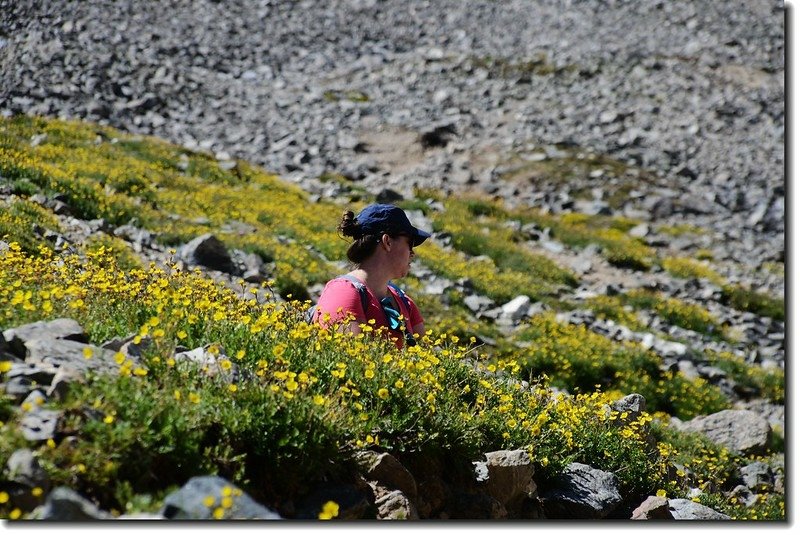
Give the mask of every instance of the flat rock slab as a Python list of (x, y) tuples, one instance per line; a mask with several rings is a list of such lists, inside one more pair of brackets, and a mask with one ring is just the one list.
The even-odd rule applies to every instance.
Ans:
[(731, 518), (708, 507), (688, 499), (669, 499), (669, 505), (670, 511), (674, 519), (679, 520), (730, 520)]
[(112, 515), (99, 509), (91, 502), (69, 488), (63, 487), (58, 487), (49, 494), (44, 505), (34, 511), (32, 517), (41, 520), (78, 522), (87, 521), (113, 519)]
[(86, 343), (89, 341), (83, 329), (77, 321), (67, 318), (60, 318), (49, 321), (42, 321), (19, 326), (14, 328), (10, 328), (3, 332), (3, 337), (6, 341), (10, 350), (20, 357), (24, 357), (26, 353), (25, 344), (31, 340), (44, 339), (52, 339), (69, 340)]
[[(102, 373), (115, 373), (119, 372), (119, 366), (114, 359), (114, 352), (98, 347), (75, 341), (49, 338), (38, 338), (26, 342), (26, 363), (44, 368), (54, 368), (58, 370), (67, 371), (76, 378), (84, 376), (89, 372)], [(87, 350), (91, 351), (90, 358), (87, 358)]]

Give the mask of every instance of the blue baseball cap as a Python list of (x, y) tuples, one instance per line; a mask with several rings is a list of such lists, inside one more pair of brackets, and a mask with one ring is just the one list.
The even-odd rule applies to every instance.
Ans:
[(415, 227), (411, 224), (405, 213), (401, 208), (388, 204), (371, 204), (363, 209), (358, 215), (356, 219), (364, 234), (405, 234), (411, 237), (413, 246), (418, 246), (424, 242), (431, 234)]

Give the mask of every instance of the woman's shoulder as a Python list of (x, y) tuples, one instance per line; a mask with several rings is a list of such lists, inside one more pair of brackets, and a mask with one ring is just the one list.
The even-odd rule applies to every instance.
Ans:
[(353, 276), (350, 274), (344, 274), (346, 275), (341, 275), (330, 280), (326, 283), (325, 289), (331, 288), (332, 289), (340, 289), (345, 288), (357, 291), (361, 291), (360, 288), (366, 286), (358, 278)]
[(320, 301), (340, 300), (344, 299), (349, 300), (353, 300), (358, 299), (362, 301), (366, 300), (369, 293), (367, 287), (357, 279), (346, 276), (340, 276), (328, 281), (320, 296)]

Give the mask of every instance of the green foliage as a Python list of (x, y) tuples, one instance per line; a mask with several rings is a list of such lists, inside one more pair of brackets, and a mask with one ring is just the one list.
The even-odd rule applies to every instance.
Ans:
[(647, 399), (650, 410), (667, 412), (683, 418), (712, 413), (729, 407), (729, 403), (723, 394), (716, 388), (702, 380), (689, 380), (682, 375), (660, 370), (660, 359), (654, 354), (634, 344), (618, 344), (589, 331), (585, 327), (563, 324), (548, 315), (533, 317), (529, 326), (520, 332), (519, 339), (529, 341), (530, 346), (517, 355), (521, 368), (521, 377), (534, 377), (545, 375), (551, 378), (553, 384), (571, 391), (585, 393), (600, 389), (624, 393), (639, 393)]
[(725, 285), (723, 288), (723, 302), (735, 309), (754, 313), (760, 316), (768, 317), (780, 321), (785, 321), (785, 304), (783, 299), (778, 299), (764, 293), (756, 292), (739, 285)]
[(586, 305), (596, 314), (599, 319), (607, 319), (636, 331), (643, 331), (647, 328), (640, 323), (631, 306), (623, 304), (623, 300), (621, 297), (600, 295), (587, 300)]
[(362, 103), (369, 102), (370, 98), (366, 93), (358, 90), (327, 90), (323, 95), (325, 99), (331, 102), (337, 102), (341, 100), (348, 100), (357, 103)]
[(720, 323), (705, 309), (698, 305), (671, 298), (664, 298), (660, 293), (641, 289), (629, 292), (620, 296), (620, 301), (639, 309), (651, 309), (667, 322), (676, 326), (710, 336), (717, 339), (725, 339), (725, 332)]
[(681, 278), (690, 278), (707, 279), (713, 283), (721, 285), (726, 281), (718, 274), (706, 263), (687, 258), (676, 258), (672, 257), (661, 260), (662, 265), (671, 275)]
[(52, 213), (38, 205), (25, 199), (17, 198), (12, 198), (8, 203), (0, 203), (0, 239), (10, 242), (18, 242), (25, 252), (34, 253), (42, 246), (48, 245), (42, 236), (44, 230), (58, 232), (61, 228)]
[(90, 237), (85, 245), (86, 250), (95, 253), (99, 252), (101, 248), (108, 250), (115, 260), (117, 266), (126, 271), (143, 267), (142, 261), (126, 242), (118, 238), (104, 234), (97, 234)]
[(727, 352), (719, 353), (707, 350), (705, 354), (710, 364), (719, 368), (726, 372), (732, 380), (742, 388), (750, 389), (754, 395), (770, 400), (777, 404), (785, 404), (785, 379), (784, 370), (779, 368), (766, 368), (748, 365), (743, 358)]

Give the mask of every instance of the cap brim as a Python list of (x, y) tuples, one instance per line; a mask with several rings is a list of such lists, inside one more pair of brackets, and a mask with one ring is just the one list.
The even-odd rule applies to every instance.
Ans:
[(414, 239), (413, 244), (415, 248), (420, 245), (432, 235), (429, 233), (416, 228), (413, 237)]

